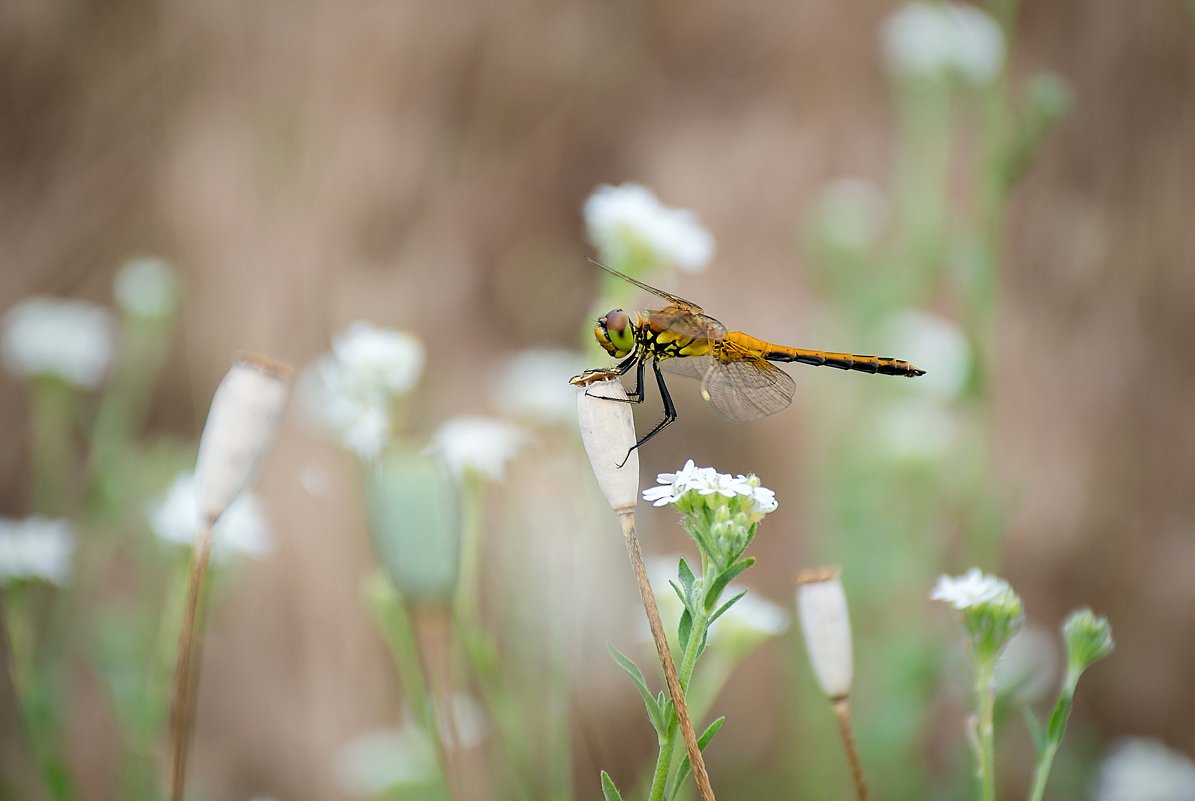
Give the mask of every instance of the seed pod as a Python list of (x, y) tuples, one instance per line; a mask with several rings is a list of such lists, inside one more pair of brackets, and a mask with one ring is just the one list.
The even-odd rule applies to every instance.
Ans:
[(632, 449), (636, 442), (633, 416), (625, 389), (617, 378), (602, 378), (589, 383), (578, 383), (577, 405), (579, 426), (583, 442), (599, 485), (615, 512), (624, 512), (633, 509), (638, 499), (639, 471), (638, 452)]
[(826, 696), (832, 700), (844, 699), (849, 695), (853, 672), (851, 629), (845, 594), (836, 568), (822, 568), (803, 572), (797, 578), (797, 606), (801, 627), (816, 678)]

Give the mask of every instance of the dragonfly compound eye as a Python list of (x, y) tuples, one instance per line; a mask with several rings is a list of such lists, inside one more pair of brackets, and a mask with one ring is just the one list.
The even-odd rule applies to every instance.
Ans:
[(599, 319), (594, 331), (597, 340), (607, 352), (616, 357), (626, 356), (634, 347), (634, 336), (629, 315), (621, 309), (614, 309)]

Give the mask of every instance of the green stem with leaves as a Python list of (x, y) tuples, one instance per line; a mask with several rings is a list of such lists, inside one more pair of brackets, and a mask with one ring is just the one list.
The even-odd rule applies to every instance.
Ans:
[(1038, 744), (1038, 761), (1035, 771), (1033, 784), (1029, 801), (1041, 801), (1052, 766), (1053, 761), (1064, 735), (1073, 704), (1074, 694), (1081, 671), (1069, 669), (1057, 702), (1051, 715), (1045, 737)]
[(978, 774), (982, 801), (995, 801), (994, 711), (995, 701), (994, 669), (995, 665), (995, 654), (990, 655), (981, 655), (976, 670), (976, 686), (978, 701), (978, 718), (976, 722), (976, 736), (979, 766)]

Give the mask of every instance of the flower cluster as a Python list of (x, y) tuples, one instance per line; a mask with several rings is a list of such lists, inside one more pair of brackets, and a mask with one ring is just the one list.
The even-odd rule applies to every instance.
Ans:
[(0, 519), (0, 586), (19, 580), (28, 579), (42, 580), (61, 585), (69, 575), (75, 544), (73, 529), (67, 520), (31, 517), (20, 520)]
[(395, 401), (413, 388), (422, 373), (425, 360), (424, 348), (417, 338), (404, 332), (376, 327), (366, 322), (356, 322), (334, 340), (332, 352), (306, 370), (300, 382), (300, 392), (305, 408), (313, 421), (339, 439), (342, 444), (363, 458), (372, 459), (384, 449), (393, 436)]
[(87, 302), (44, 297), (32, 297), (7, 310), (3, 318), (3, 363), (9, 371), (18, 376), (55, 376), (79, 388), (92, 388), (101, 383), (113, 355), (115, 324), (110, 312)]
[(967, 574), (957, 577), (941, 576), (930, 596), (931, 600), (941, 600), (963, 612), (963, 621), (977, 657), (982, 660), (993, 659), (1020, 629), (1024, 620), (1023, 606), (1020, 598), (1006, 581), (973, 568)]
[(168, 318), (175, 310), (179, 300), (178, 280), (167, 263), (157, 258), (137, 258), (127, 263), (118, 273), (114, 282), (114, 291), (117, 302), (129, 315), (148, 319)]
[(657, 506), (679, 503), (689, 491), (701, 496), (719, 495), (728, 499), (746, 498), (751, 500), (750, 513), (757, 520), (778, 507), (774, 491), (760, 485), (759, 477), (753, 476), (720, 474), (713, 468), (698, 468), (690, 458), (679, 472), (658, 474), (657, 479), (660, 485), (643, 491), (643, 498)]
[(1195, 801), (1195, 761), (1155, 740), (1143, 738), (1122, 739), (1101, 764), (1093, 798), (1097, 801)]
[(682, 269), (693, 272), (704, 270), (712, 258), (714, 249), (713, 237), (700, 223), (692, 211), (667, 207), (647, 188), (632, 182), (618, 186), (604, 185), (598, 187), (585, 202), (583, 213), (589, 240), (597, 249), (603, 260), (623, 269), (640, 264), (673, 264)]
[[(239, 555), (261, 558), (272, 552), (273, 544), (261, 504), (252, 493), (244, 492), (237, 497), (220, 517), (213, 529), (213, 558), (220, 562)], [(201, 517), (192, 473), (183, 473), (178, 476), (166, 493), (149, 505), (146, 510), (146, 515), (155, 534), (163, 541), (189, 547), (194, 543)]]
[(698, 468), (690, 459), (679, 472), (659, 474), (657, 478), (661, 485), (644, 491), (642, 496), (656, 506), (671, 504), (685, 516), (684, 526), (702, 551), (716, 566), (725, 567), (735, 562), (753, 539), (758, 521), (778, 507), (774, 491), (760, 485), (760, 480), (755, 476), (721, 474), (712, 468)]
[(974, 83), (985, 83), (995, 78), (1003, 68), (1005, 55), (1004, 36), (997, 22), (985, 12), (972, 6), (955, 3), (912, 2), (904, 6), (885, 22), (883, 34), (884, 51), (889, 68), (898, 75), (916, 78), (937, 78), (955, 75)]
[(504, 473), (506, 464), (514, 458), (528, 437), (521, 428), (499, 420), (482, 417), (459, 417), (444, 423), (434, 436), (429, 449), (441, 457), (450, 471), (459, 478), (470, 474), (494, 480), (500, 480)]

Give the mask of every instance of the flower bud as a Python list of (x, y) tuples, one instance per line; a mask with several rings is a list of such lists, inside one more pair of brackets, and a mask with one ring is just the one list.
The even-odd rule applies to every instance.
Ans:
[(830, 700), (844, 699), (849, 695), (853, 674), (853, 663), (851, 629), (846, 599), (836, 568), (822, 568), (803, 572), (797, 578), (797, 608), (802, 631), (813, 669), (819, 685)]
[(405, 599), (423, 602), (449, 602), (456, 591), (461, 559), (461, 525), (459, 517), (460, 499), (455, 485), (442, 465), (430, 455), (396, 448), (389, 451), (370, 465), (366, 487), (368, 512), (380, 561), (390, 579)]
[(1114, 647), (1110, 624), (1106, 618), (1096, 616), (1090, 609), (1085, 608), (1072, 613), (1064, 623), (1063, 630), (1068, 656), (1068, 670), (1079, 673), (1110, 654)]
[(599, 378), (591, 382), (585, 382), (582, 376), (572, 382), (577, 386), (577, 400), (578, 420), (582, 439), (600, 488), (615, 512), (624, 512), (634, 509), (638, 498), (639, 462), (637, 450), (632, 450), (636, 442), (633, 415), (625, 389), (617, 378)]
[(289, 367), (255, 354), (239, 354), (216, 390), (199, 444), (195, 475), (195, 493), (201, 519), (212, 525), (253, 479), (261, 459), (277, 427), (287, 396), (290, 373)]

